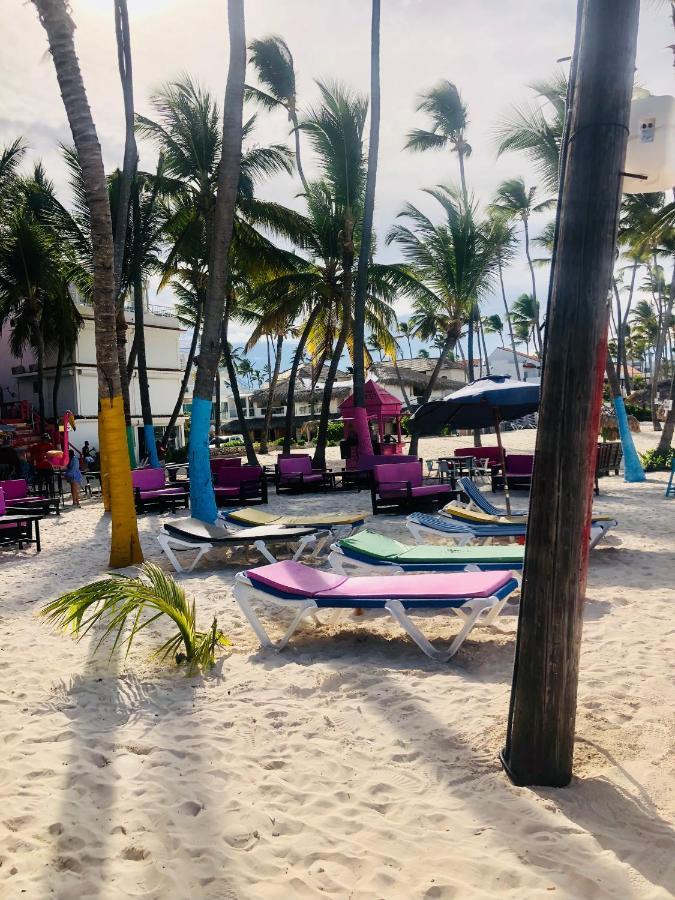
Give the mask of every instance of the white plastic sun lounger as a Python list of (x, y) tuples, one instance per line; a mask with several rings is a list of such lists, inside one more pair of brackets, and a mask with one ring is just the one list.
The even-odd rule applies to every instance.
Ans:
[[(330, 535), (329, 531), (322, 531), (314, 527), (281, 527), (267, 526), (252, 528), (233, 529), (220, 525), (211, 525), (192, 518), (173, 523), (165, 523), (156, 539), (177, 573), (191, 572), (204, 555), (216, 547), (235, 547), (252, 548), (258, 551), (264, 559), (271, 563), (277, 562), (268, 545), (279, 545), (298, 544), (292, 559), (297, 560), (309, 547), (313, 549), (313, 557), (320, 553)], [(196, 555), (188, 569), (184, 569), (177, 557), (175, 551), (196, 551)]]
[[(344, 614), (356, 610), (373, 610), (388, 613), (412, 639), (426, 655), (435, 660), (446, 661), (454, 656), (477, 623), (488, 625), (497, 617), (518, 584), (510, 572), (467, 572), (448, 574), (427, 573), (411, 575), (392, 575), (386, 578), (371, 576), (351, 577), (313, 569), (295, 561), (284, 561), (238, 573), (235, 579), (234, 596), (263, 647), (282, 651), (304, 618), (315, 617), (323, 608)], [(451, 609), (462, 621), (462, 627), (447, 650), (438, 650), (410, 619), (410, 612)], [(292, 609), (295, 615), (283, 636), (277, 643), (271, 639), (251, 605), (254, 600)]]

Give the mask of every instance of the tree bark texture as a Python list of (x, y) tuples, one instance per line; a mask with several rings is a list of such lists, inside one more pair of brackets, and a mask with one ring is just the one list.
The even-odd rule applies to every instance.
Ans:
[(112, 518), (112, 532), (110, 562), (111, 567), (128, 566), (142, 561), (132, 490), (122, 405), (115, 325), (116, 311), (113, 269), (113, 235), (108, 193), (101, 151), (79, 66), (73, 39), (74, 25), (68, 13), (65, 0), (33, 0), (48, 37), (60, 90), (82, 171), (89, 210), (93, 255), (93, 299), (95, 311), (95, 338), (99, 393), (99, 429), (106, 447), (105, 454), (109, 469), (108, 486)]
[(511, 778), (518, 784), (564, 786), (571, 780), (583, 607), (586, 582), (597, 434), (607, 349), (608, 295), (611, 284), (633, 80), (640, 0), (580, 0), (580, 29), (573, 62), (573, 96), (569, 114), (569, 139), (562, 178), (557, 250), (547, 322), (547, 338), (513, 686), (507, 743), (501, 758)]

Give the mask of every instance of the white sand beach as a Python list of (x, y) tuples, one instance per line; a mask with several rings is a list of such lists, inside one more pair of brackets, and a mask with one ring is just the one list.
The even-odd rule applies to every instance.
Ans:
[[(97, 499), (43, 522), (43, 550), (0, 554), (0, 609), (2, 680), (0, 691), (0, 897), (100, 900), (131, 897), (281, 900), (322, 897), (396, 900), (546, 897), (625, 900), (654, 900), (675, 896), (675, 501), (664, 499), (665, 474), (631, 486), (618, 477), (602, 478), (594, 509), (618, 518), (618, 528), (591, 554), (579, 691), (575, 777), (567, 790), (524, 789), (511, 786), (497, 763), (506, 725), (518, 602), (508, 605), (493, 628), (476, 629), (454, 659), (444, 665), (429, 660), (388, 619), (301, 631), (283, 654), (261, 651), (231, 594), (237, 568), (213, 552), (182, 584), (197, 598), (200, 622), (207, 628), (214, 614), (234, 645), (210, 675), (192, 678), (148, 658), (165, 625), (141, 637), (126, 659), (93, 654), (96, 637), (76, 643), (35, 617), (43, 603), (106, 572), (109, 524)], [(371, 509), (368, 493), (276, 497), (271, 491), (269, 510)], [(144, 552), (167, 568), (154, 537), (164, 516), (139, 517)], [(420, 456), (432, 458), (467, 441), (449, 438), (421, 441)], [(405, 540), (403, 517), (379, 516), (367, 523)], [(433, 638), (451, 636), (458, 627), (449, 617), (424, 623)], [(534, 431), (506, 434), (508, 449), (533, 448)], [(654, 445), (656, 437), (645, 427), (635, 440), (640, 450)]]

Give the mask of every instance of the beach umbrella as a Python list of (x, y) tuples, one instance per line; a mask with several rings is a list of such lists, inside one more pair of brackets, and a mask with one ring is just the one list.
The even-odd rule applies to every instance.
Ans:
[(506, 506), (509, 515), (511, 511), (506, 472), (505, 457), (502, 443), (500, 425), (502, 421), (510, 421), (533, 413), (539, 409), (540, 384), (512, 379), (508, 376), (493, 375), (481, 378), (440, 400), (429, 401), (417, 409), (409, 420), (408, 429), (420, 435), (438, 434), (444, 427), (467, 428), (495, 427), (496, 435), (502, 461)]

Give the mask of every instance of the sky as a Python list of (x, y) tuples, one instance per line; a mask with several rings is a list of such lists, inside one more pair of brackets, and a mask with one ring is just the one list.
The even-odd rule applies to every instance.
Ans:
[[(526, 86), (555, 72), (558, 59), (572, 52), (576, 2), (564, 0), (383, 0), (381, 27), (381, 128), (375, 216), (379, 260), (399, 261), (397, 248), (385, 246), (384, 238), (404, 202), (413, 202), (433, 217), (437, 215), (436, 203), (420, 189), (438, 184), (457, 184), (457, 158), (448, 152), (411, 153), (402, 149), (408, 129), (425, 126), (423, 115), (415, 112), (417, 95), (443, 78), (456, 83), (469, 110), (467, 137), (474, 150), (466, 165), (468, 186), (480, 203), (488, 204), (501, 180), (521, 175), (529, 186), (539, 179), (522, 155), (496, 156), (494, 130), (499, 118), (514, 104), (536, 99)], [(284, 37), (294, 55), (300, 109), (317, 102), (316, 80), (339, 80), (366, 94), (369, 88), (370, 4), (362, 0), (245, 0), (247, 40), (275, 33)], [(228, 45), (225, 0), (128, 0), (137, 112), (152, 116), (149, 98), (160, 85), (187, 71), (222, 100), (227, 69)], [(65, 168), (57, 144), (72, 141), (43, 31), (33, 5), (25, 0), (3, 0), (3, 50), (0, 60), (0, 146), (22, 134), (31, 151), (30, 161), (41, 158), (63, 201), (68, 200)], [(77, 49), (107, 171), (122, 164), (124, 125), (111, 0), (70, 0)], [(672, 35), (666, 3), (642, 2), (636, 80), (653, 93), (673, 93)], [(290, 142), (285, 112), (259, 113), (254, 143)], [(280, 176), (263, 185), (259, 195), (302, 210), (297, 176)], [(506, 292), (510, 301), (531, 288), (523, 255), (506, 273)], [(140, 141), (140, 166), (150, 170), (157, 158), (153, 146)], [(502, 311), (500, 296), (486, 296), (481, 307), (485, 314)], [(303, 166), (310, 177), (317, 172), (308, 144), (303, 143)], [(537, 274), (539, 299), (546, 297), (547, 268)], [(549, 212), (532, 220), (534, 235), (552, 218)], [(237, 326), (230, 329), (233, 342), (245, 341), (245, 331)], [(171, 304), (171, 296), (164, 291), (150, 302)], [(401, 302), (397, 309), (400, 318), (407, 318), (407, 306)], [(261, 365), (263, 354), (261, 347), (252, 353)]]

